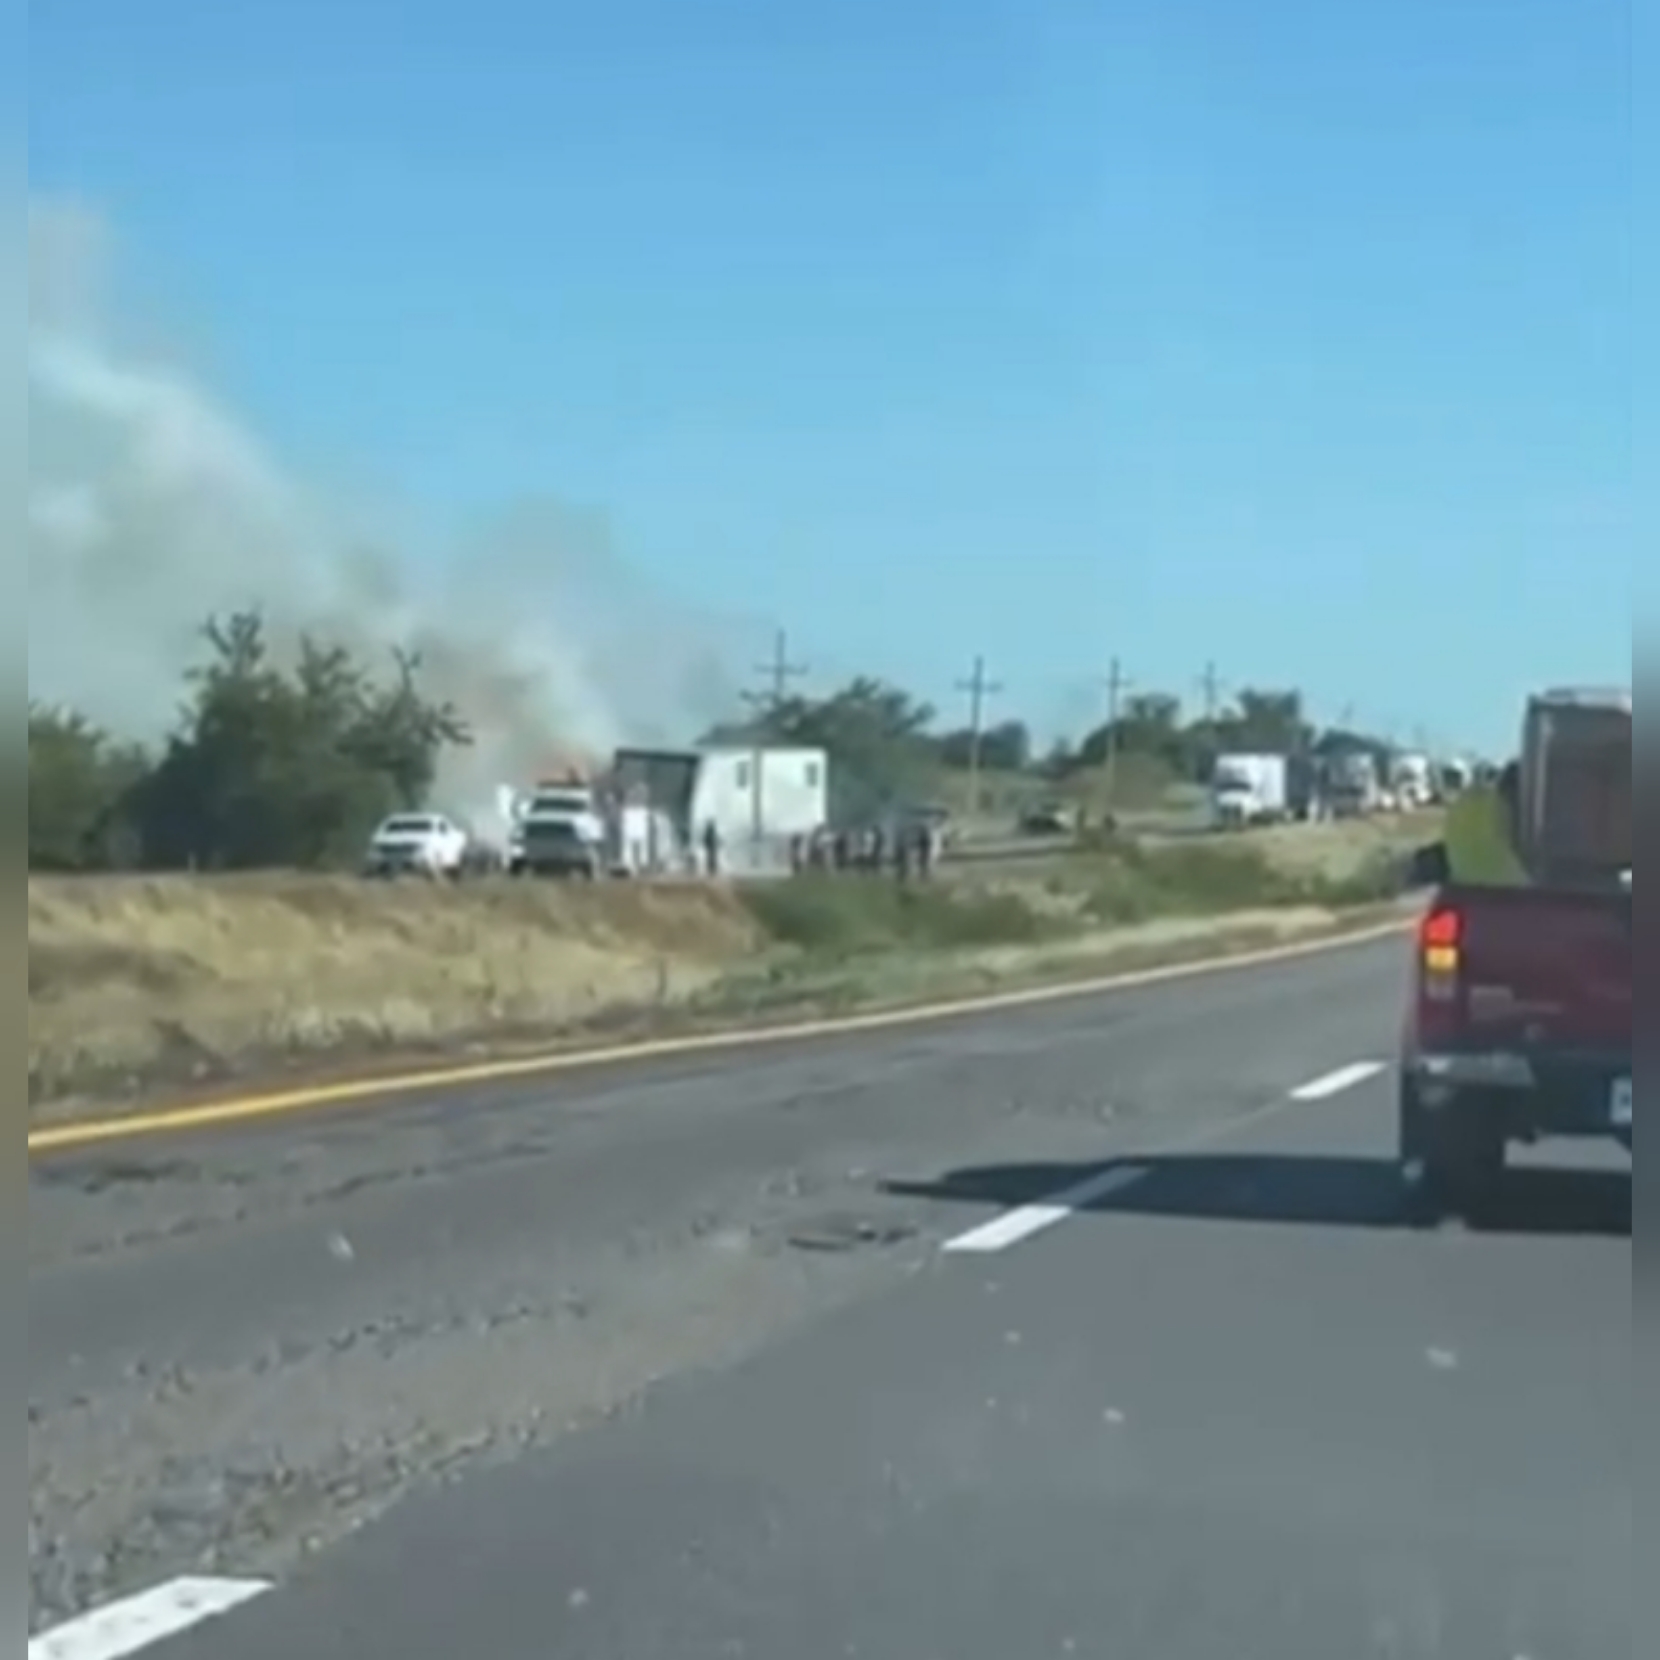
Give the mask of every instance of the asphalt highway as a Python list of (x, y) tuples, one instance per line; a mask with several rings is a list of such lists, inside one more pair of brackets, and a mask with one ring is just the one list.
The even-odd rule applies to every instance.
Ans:
[(1583, 1152), (1528, 1159), (1480, 1228), (1413, 1229), (1390, 1161), (1392, 1045), (1403, 987), (1400, 947), (1387, 944), (937, 1025), (610, 1069), (43, 1161), (30, 1173), (31, 1660), (451, 1660), (714, 1660), (1006, 1660), (1051, 1655), (1136, 1660), (1624, 1660), (1633, 1653), (1632, 1184), (1624, 1161)]

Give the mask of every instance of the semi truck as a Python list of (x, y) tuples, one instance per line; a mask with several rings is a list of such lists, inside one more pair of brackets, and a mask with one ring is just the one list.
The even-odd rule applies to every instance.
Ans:
[(1413, 1193), (1432, 1214), (1472, 1213), (1493, 1193), (1512, 1146), (1557, 1138), (1603, 1138), (1631, 1150), (1633, 1138), (1633, 713), (1631, 692), (1570, 689), (1546, 691), (1528, 701), (1519, 756), (1491, 789), (1470, 791), (1449, 814), (1446, 837), (1414, 858), (1415, 874), (1432, 892), (1417, 929), (1414, 971), (1399, 1072), (1398, 1140), (1400, 1160)]
[(1210, 779), (1209, 796), (1212, 827), (1219, 829), (1240, 829), (1283, 822), (1291, 813), (1291, 763), (1285, 754), (1232, 752), (1217, 756)]
[(1364, 817), (1377, 812), (1381, 804), (1382, 782), (1377, 756), (1370, 751), (1356, 748), (1343, 751), (1328, 758), (1328, 798), (1332, 816), (1340, 818)]

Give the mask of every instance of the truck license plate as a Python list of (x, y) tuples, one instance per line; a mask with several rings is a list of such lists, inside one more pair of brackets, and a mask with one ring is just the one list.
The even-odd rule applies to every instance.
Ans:
[(1628, 1077), (1616, 1079), (1611, 1088), (1610, 1103), (1610, 1114), (1612, 1125), (1618, 1129), (1630, 1128), (1632, 1124), (1632, 1080)]

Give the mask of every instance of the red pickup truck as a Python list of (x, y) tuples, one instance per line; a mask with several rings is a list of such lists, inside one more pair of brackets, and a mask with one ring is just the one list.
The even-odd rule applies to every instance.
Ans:
[(1632, 1147), (1633, 904), (1631, 858), (1632, 720), (1630, 695), (1553, 692), (1530, 703), (1521, 761), (1509, 771), (1508, 814), (1518, 863), (1514, 874), (1461, 875), (1456, 847), (1441, 843), (1419, 855), (1418, 871), (1437, 885), (1418, 928), (1414, 982), (1400, 1068), (1399, 1153), (1410, 1182), (1436, 1212), (1469, 1212), (1502, 1174), (1509, 1145), (1559, 1137), (1601, 1137)]

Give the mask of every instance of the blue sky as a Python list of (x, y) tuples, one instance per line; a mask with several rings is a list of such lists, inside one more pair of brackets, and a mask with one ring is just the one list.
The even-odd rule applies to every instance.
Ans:
[(1048, 721), (1084, 711), (1113, 653), (1138, 685), (1189, 692), (1208, 659), (1234, 684), (1303, 684), (1318, 707), (1490, 747), (1508, 743), (1525, 690), (1543, 681), (1628, 679), (1636, 544), (1656, 536), (1655, 494), (1633, 480), (1632, 396), (1634, 244), (1629, 5), (1611, 0), (1401, 0), (1388, 8), (1303, 0), (886, 0), (614, 0), (607, 6), (551, 0), (144, 0), (51, 0), (30, 15), (31, 188), (79, 194), (107, 213), (149, 283), (185, 299), (239, 403), (295, 457), (343, 460), (449, 518), (544, 491), (607, 510), (625, 554), (676, 593), (786, 625), (802, 653), (828, 669), (886, 672), (943, 703), (977, 651), (1008, 687), (1002, 707)]

